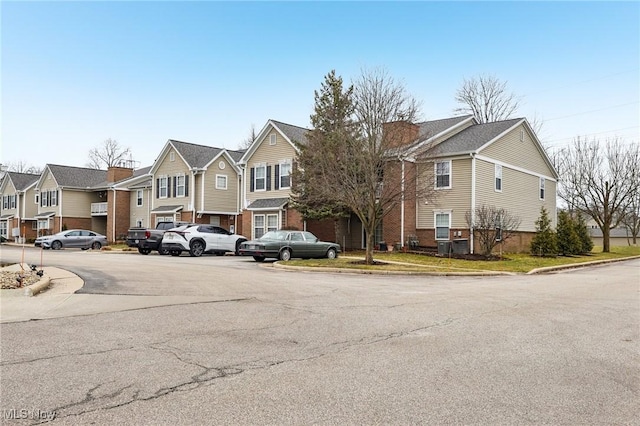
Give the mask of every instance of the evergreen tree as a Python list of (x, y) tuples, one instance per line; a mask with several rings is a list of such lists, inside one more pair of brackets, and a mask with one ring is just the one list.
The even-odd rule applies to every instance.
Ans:
[(587, 226), (586, 221), (582, 214), (579, 212), (575, 221), (575, 229), (581, 243), (581, 248), (580, 253), (585, 254), (590, 253), (594, 245), (588, 230)]
[(533, 255), (544, 256), (556, 256), (558, 252), (556, 233), (551, 228), (551, 221), (545, 208), (542, 207), (539, 219), (536, 222), (536, 234), (531, 243), (531, 252)]
[(563, 255), (572, 255), (581, 253), (582, 249), (582, 243), (575, 229), (574, 222), (568, 213), (564, 210), (559, 212), (558, 217), (557, 236), (559, 253)]

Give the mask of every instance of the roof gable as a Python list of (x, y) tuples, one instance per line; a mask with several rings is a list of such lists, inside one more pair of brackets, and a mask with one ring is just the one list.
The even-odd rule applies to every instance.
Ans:
[(285, 123), (270, 119), (265, 125), (251, 145), (240, 159), (239, 163), (244, 164), (248, 161), (262, 143), (263, 143), (271, 128), (275, 129), (298, 153), (298, 148), (295, 143), (307, 144), (307, 140), (306, 134), (310, 129), (305, 128)]
[(107, 175), (107, 171), (103, 170), (51, 164), (47, 164), (38, 182), (39, 187), (48, 171), (54, 179), (59, 187), (76, 188), (80, 188), (84, 189), (91, 188), (102, 185), (106, 181)]
[(17, 191), (23, 191), (34, 185), (39, 179), (40, 175), (36, 174), (21, 173), (15, 172), (7, 172), (7, 175), (11, 180), (14, 186)]

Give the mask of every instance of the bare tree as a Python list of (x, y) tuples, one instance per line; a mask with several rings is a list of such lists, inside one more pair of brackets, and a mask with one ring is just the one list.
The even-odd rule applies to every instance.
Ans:
[[(297, 196), (296, 202), (312, 206), (330, 206), (331, 213), (339, 214), (344, 211), (353, 212), (361, 222), (366, 234), (366, 264), (373, 264), (373, 251), (375, 240), (375, 231), (385, 215), (392, 211), (404, 197), (428, 196), (416, 188), (416, 178), (409, 173), (415, 173), (416, 167), (404, 167), (405, 159), (393, 153), (393, 148), (399, 145), (402, 132), (385, 131), (385, 124), (391, 122), (410, 123), (416, 119), (419, 109), (418, 103), (407, 91), (403, 84), (395, 80), (383, 69), (364, 70), (353, 85), (345, 89), (341, 78), (336, 76), (334, 70), (327, 75), (320, 91), (315, 93), (315, 110), (311, 118), (313, 129), (309, 132), (307, 145), (300, 145), (297, 172), (294, 176), (294, 192)], [(432, 195), (434, 186), (425, 184), (423, 188)]]
[(513, 215), (506, 209), (482, 204), (484, 205), (476, 208), (474, 212), (467, 211), (465, 215), (466, 221), (469, 227), (473, 230), (474, 238), (478, 241), (482, 254), (486, 256), (490, 256), (494, 248), (499, 244), (514, 236), (521, 223), (521, 219)]
[(610, 252), (610, 230), (618, 226), (621, 222), (640, 189), (640, 150), (637, 144), (626, 146), (617, 138), (606, 141), (603, 147), (598, 139), (588, 141), (577, 137), (559, 159), (559, 170), (562, 183), (559, 186), (558, 195), (567, 202), (569, 209), (580, 211), (594, 220), (603, 233), (603, 252)]
[(89, 151), (89, 162), (87, 163), (87, 167), (99, 169), (123, 165), (130, 161), (131, 152), (130, 148), (123, 148), (116, 140), (109, 138), (101, 143), (100, 145), (94, 148)]
[(482, 75), (469, 79), (464, 79), (462, 87), (456, 91), (455, 100), (462, 106), (454, 110), (455, 113), (470, 114), (480, 123), (485, 123), (503, 120), (510, 118), (518, 109), (520, 105), (520, 99), (515, 94), (508, 92), (506, 87), (507, 82), (500, 81), (497, 77), (489, 75)]
[(622, 223), (625, 227), (629, 236), (631, 237), (633, 245), (637, 245), (638, 236), (640, 235), (640, 190), (635, 192), (635, 194), (631, 199), (621, 220)]
[(240, 150), (247, 149), (253, 144), (257, 138), (256, 127), (255, 129), (255, 124), (252, 123), (251, 126), (248, 136), (244, 140), (240, 142), (239, 147)]
[(30, 164), (21, 160), (15, 162), (11, 162), (6, 165), (6, 170), (14, 172), (30, 174), (39, 174), (42, 172), (42, 168), (37, 167)]

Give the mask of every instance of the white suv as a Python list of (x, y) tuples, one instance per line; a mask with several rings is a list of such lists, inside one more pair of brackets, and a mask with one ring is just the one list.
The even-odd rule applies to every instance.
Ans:
[(162, 241), (162, 247), (168, 250), (172, 256), (179, 256), (183, 251), (187, 251), (191, 256), (198, 257), (205, 253), (214, 253), (220, 256), (227, 252), (232, 252), (238, 255), (239, 245), (248, 239), (241, 235), (233, 234), (221, 227), (212, 225), (196, 224), (170, 229), (164, 233)]

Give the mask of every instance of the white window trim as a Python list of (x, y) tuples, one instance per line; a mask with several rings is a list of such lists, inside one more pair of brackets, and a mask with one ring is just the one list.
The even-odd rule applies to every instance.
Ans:
[[(254, 192), (259, 192), (266, 191), (267, 183), (267, 167), (265, 163), (260, 163), (262, 164), (255, 165), (254, 168)], [(265, 180), (264, 181), (264, 188), (260, 189), (259, 190), (257, 186), (258, 176), (258, 172), (257, 172), (259, 168), (263, 168), (264, 170), (264, 178), (260, 178)]]
[[(495, 192), (502, 192), (503, 184), (503, 170), (502, 165), (498, 164), (495, 164), (494, 173), (494, 188)], [(497, 187), (497, 182), (499, 178), (500, 184), (500, 188)]]
[[(164, 199), (168, 198), (169, 178), (168, 176), (164, 175), (158, 177), (159, 181), (158, 186), (159, 184), (159, 191), (158, 189), (159, 199)], [(164, 196), (162, 193), (163, 187), (165, 191)], [(164, 182), (164, 187), (163, 184), (163, 180)]]
[[(180, 174), (176, 174), (176, 194), (173, 195), (177, 198), (182, 198), (186, 196), (186, 177), (184, 173), (178, 173)], [(179, 178), (182, 178), (183, 181), (181, 186), (179, 183)], [(182, 188), (182, 194), (180, 194), (180, 188)]]
[[(450, 239), (451, 228), (452, 218), (452, 210), (434, 210), (433, 220), (434, 230), (434, 237), (436, 241), (445, 241)], [(438, 238), (437, 233), (437, 215), (441, 215), (443, 214), (447, 214), (449, 219), (448, 228), (448, 234), (446, 238)]]
[[(225, 174), (216, 174), (215, 187), (216, 189), (221, 190), (227, 190), (228, 188), (228, 176)], [(224, 178), (224, 187), (219, 186), (219, 178)]]
[(269, 143), (271, 145), (276, 145), (277, 141), (277, 136), (274, 132), (274, 134), (270, 134), (270, 138)]
[[(279, 189), (290, 189), (291, 187), (291, 180), (292, 164), (291, 160), (284, 160), (279, 163), (279, 177), (278, 175), (279, 183)], [(289, 185), (287, 186), (283, 186), (282, 184), (283, 170), (283, 165), (288, 166), (289, 166), (289, 170), (287, 175), (289, 178)]]
[(40, 194), (38, 193), (36, 193), (34, 199), (36, 205), (39, 205), (40, 199)]
[[(279, 230), (279, 220), (280, 222), (279, 214), (275, 213), (276, 214), (266, 214), (265, 221), (265, 232), (274, 231)], [(269, 218), (273, 218), (274, 217), (276, 218), (275, 223), (275, 227), (271, 226), (269, 226)]]
[[(434, 167), (435, 183), (434, 181), (435, 189), (438, 190), (451, 189), (452, 187), (452, 160), (444, 160), (442, 161), (435, 161), (434, 163)], [(448, 163), (449, 167), (448, 166), (449, 185), (447, 186), (443, 186), (439, 187), (437, 181), (438, 176), (437, 171), (437, 165), (440, 163)]]
[(139, 189), (137, 190), (136, 191), (136, 206), (139, 207), (143, 206), (144, 204), (144, 194), (143, 190)]
[(170, 162), (174, 162), (175, 160), (175, 152), (171, 151), (169, 154), (169, 160)]
[(545, 178), (541, 177), (539, 179), (539, 186), (538, 191), (539, 199), (543, 201), (545, 200), (546, 195), (546, 191)]

